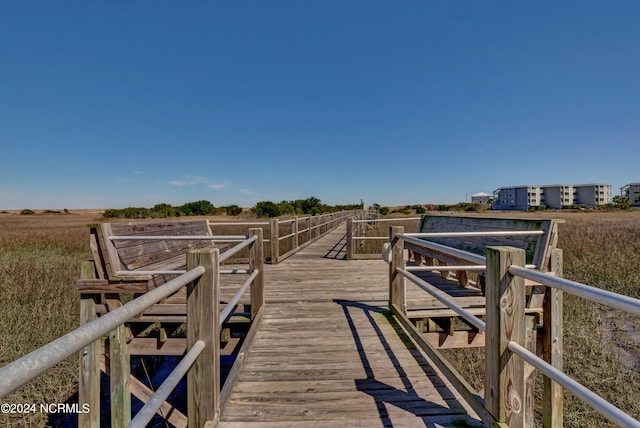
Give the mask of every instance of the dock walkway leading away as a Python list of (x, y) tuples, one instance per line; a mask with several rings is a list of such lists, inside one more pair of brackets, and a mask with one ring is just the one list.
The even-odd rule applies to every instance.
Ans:
[(388, 307), (388, 265), (381, 260), (344, 261), (345, 229), (343, 225), (281, 263), (265, 267), (266, 303), (265, 312), (236, 382), (221, 415), (220, 427), (323, 427), (341, 425), (347, 427), (483, 426), (479, 419), (460, 397), (425, 354), (416, 346), (390, 313)]

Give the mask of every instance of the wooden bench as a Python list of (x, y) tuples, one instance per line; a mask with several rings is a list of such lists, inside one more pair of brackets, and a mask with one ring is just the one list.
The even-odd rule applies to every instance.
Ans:
[[(186, 253), (190, 250), (218, 245), (206, 236), (213, 237), (207, 220), (175, 221), (104, 223), (90, 227), (90, 244), (93, 257), (94, 272), (85, 272), (78, 282), (77, 291), (86, 296), (95, 296), (97, 314), (109, 312), (124, 304), (122, 293), (143, 294), (178, 276), (174, 271), (184, 271), (186, 267)], [(183, 289), (128, 321), (127, 326), (132, 355), (182, 355), (187, 343), (182, 339), (167, 338), (186, 321), (186, 291)], [(155, 323), (159, 328), (160, 340), (138, 337), (139, 333)], [(153, 236), (164, 237), (164, 239), (140, 239)], [(174, 239), (184, 235), (185, 239)]]
[[(405, 240), (405, 248), (409, 250), (409, 261), (413, 258), (415, 265), (440, 266), (439, 274), (413, 272), (429, 282), (438, 291), (475, 315), (483, 316), (485, 312), (484, 281), (484, 270), (473, 270), (477, 280), (473, 284), (469, 279), (469, 273), (465, 270), (455, 270), (452, 265), (465, 266), (478, 264), (471, 261), (475, 256), (485, 256), (487, 246), (508, 246), (525, 249), (526, 263), (546, 272), (553, 272), (552, 254), (557, 242), (557, 226), (559, 220), (494, 218), (426, 215), (421, 218), (419, 233), (539, 231), (540, 234), (499, 236), (482, 235), (459, 237), (435, 237), (421, 238), (473, 256), (465, 259), (464, 254), (452, 255), (434, 248), (425, 248)], [(456, 325), (457, 313), (421, 290), (410, 292), (411, 286), (407, 284), (407, 318), (411, 319), (428, 333), (440, 332), (445, 334), (432, 334), (437, 346), (448, 347), (484, 346), (484, 337), (470, 330), (471, 334), (456, 334)], [(544, 287), (528, 287), (526, 312), (540, 319), (544, 294)], [(456, 340), (448, 340), (454, 336), (461, 336)], [(453, 274), (458, 283), (452, 281)]]
[[(536, 265), (537, 270), (550, 271), (550, 251), (557, 245), (557, 226), (558, 220), (488, 218), (476, 217), (444, 216), (426, 215), (422, 216), (418, 232), (427, 233), (450, 232), (500, 232), (523, 231), (542, 231), (541, 235), (485, 236), (449, 237), (440, 237), (428, 238), (429, 241), (444, 245), (471, 253), (484, 256), (486, 252), (486, 246), (510, 246), (525, 249), (527, 263)], [(422, 249), (413, 249), (426, 256), (434, 258), (442, 262), (456, 264), (460, 262), (459, 258), (448, 256), (437, 251), (430, 251)], [(408, 243), (407, 248), (412, 247)]]
[[(189, 220), (191, 221), (106, 223), (99, 224), (91, 228), (90, 237), (91, 248), (96, 267), (98, 278), (107, 281), (112, 285), (116, 286), (125, 282), (131, 282), (136, 283), (149, 281), (147, 289), (138, 290), (144, 292), (166, 281), (166, 275), (162, 275), (158, 278), (143, 272), (182, 270), (186, 268), (186, 251), (214, 245), (214, 241), (207, 239), (173, 239), (153, 240), (117, 239), (121, 237), (166, 236), (170, 237), (187, 236), (212, 236), (207, 220)], [(128, 291), (137, 291), (134, 286), (130, 286)]]

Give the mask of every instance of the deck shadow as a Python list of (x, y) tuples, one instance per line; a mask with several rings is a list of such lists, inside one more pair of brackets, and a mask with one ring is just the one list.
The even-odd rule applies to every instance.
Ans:
[(328, 252), (322, 258), (337, 259), (344, 259), (346, 255), (346, 234), (340, 237), (340, 238)]
[[(466, 411), (447, 387), (445, 382), (434, 370), (414, 344), (388, 309), (384, 307), (369, 305), (365, 303), (345, 300), (333, 300), (341, 306), (353, 336), (367, 379), (355, 379), (356, 389), (369, 395), (375, 400), (379, 416), (384, 421), (386, 426), (393, 426), (388, 409), (385, 405), (392, 405), (422, 419), (426, 427), (436, 427), (435, 422), (430, 422), (434, 417), (441, 416), (466, 415)], [(370, 324), (397, 373), (398, 378), (402, 381), (403, 388), (399, 389), (376, 379), (374, 371), (365, 350), (358, 328), (350, 310), (361, 310)], [(416, 391), (417, 387), (406, 372), (399, 358), (398, 351), (393, 349), (372, 313), (383, 314), (387, 322), (391, 325), (400, 341), (406, 347), (400, 352), (409, 354), (422, 370), (424, 375), (433, 386), (432, 390), (438, 393), (447, 406), (428, 400), (418, 395)]]

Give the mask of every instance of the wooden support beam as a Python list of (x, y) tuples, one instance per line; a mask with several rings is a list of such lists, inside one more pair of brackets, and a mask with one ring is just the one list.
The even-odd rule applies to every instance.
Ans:
[(467, 287), (469, 283), (467, 271), (463, 270), (456, 272), (456, 277), (460, 286), (465, 287)]
[(205, 348), (187, 374), (187, 406), (189, 419), (187, 424), (191, 428), (202, 427), (209, 421), (214, 421), (219, 417), (220, 409), (220, 325), (217, 319), (219, 311), (219, 250), (215, 248), (206, 248), (187, 252), (187, 271), (199, 266), (205, 267), (205, 273), (197, 280), (187, 285), (187, 348), (191, 349), (195, 342), (202, 340), (205, 344)]
[(525, 266), (525, 250), (508, 247), (487, 247), (486, 258), (487, 262), (486, 277), (486, 332), (485, 389), (485, 407), (498, 421), (506, 423), (510, 428), (521, 428), (533, 423), (533, 421), (525, 421), (526, 410), (525, 393), (524, 362), (509, 351), (508, 344), (511, 340), (523, 346), (525, 342), (525, 321), (524, 317), (525, 295), (524, 279), (509, 274), (508, 269), (510, 265)]
[[(165, 401), (156, 412), (175, 427), (182, 428), (187, 426), (187, 417), (169, 403)], [(132, 375), (130, 377), (130, 385), (131, 393), (137, 398), (144, 403), (148, 401), (154, 393), (151, 389)], [(100, 369), (110, 375), (109, 367), (110, 361), (103, 355), (100, 359)], [(83, 425), (78, 426), (83, 427)]]
[[(543, 360), (562, 371), (563, 365), (563, 292), (551, 287), (547, 287), (543, 304)], [(563, 389), (560, 385), (545, 377), (543, 391), (543, 427), (548, 428), (563, 427)], [(558, 277), (563, 277), (563, 254), (561, 249), (554, 248), (551, 252), (551, 271)]]
[(277, 264), (279, 257), (279, 224), (278, 219), (274, 219), (270, 221), (270, 237), (271, 259), (271, 264)]
[(352, 260), (353, 256), (353, 235), (354, 229), (353, 218), (349, 217), (351, 218), (347, 218), (346, 229), (346, 260)]
[[(111, 427), (118, 428), (124, 428), (131, 420), (131, 406), (130, 377), (130, 358), (126, 335), (126, 328), (123, 323), (109, 333), (110, 382), (111, 412)], [(115, 308), (121, 306), (121, 301), (111, 300), (107, 302), (109, 306)]]
[[(80, 412), (78, 415), (78, 425), (82, 427), (95, 428), (100, 427), (100, 355), (101, 348), (99, 339), (87, 346), (80, 351), (79, 360), (80, 367), (79, 374), (79, 389), (78, 402), (81, 408), (84, 404), (88, 404), (91, 410), (87, 413)], [(95, 298), (93, 295), (82, 294), (80, 302), (80, 326), (89, 323), (97, 318)], [(92, 261), (86, 261), (81, 264), (81, 278), (91, 280), (96, 277), (95, 263)]]
[(257, 314), (264, 305), (265, 301), (264, 292), (264, 261), (263, 238), (263, 230), (260, 228), (253, 228), (248, 230), (249, 236), (257, 236), (256, 241), (250, 246), (250, 269), (253, 273), (256, 269), (259, 273), (254, 280), (250, 287), (251, 301), (251, 319), (254, 320)]
[(485, 334), (475, 331), (455, 331), (451, 335), (444, 332), (429, 332), (423, 333), (423, 337), (436, 349), (454, 349), (476, 347), (485, 347)]
[[(445, 279), (449, 279), (448, 278), (450, 274), (450, 271), (446, 270), (442, 270), (440, 273), (441, 278)], [(438, 264), (440, 266), (447, 266), (447, 262), (441, 261), (439, 261)]]
[[(395, 305), (403, 311), (404, 314), (406, 311), (404, 281), (404, 277), (396, 272), (396, 268), (404, 268), (404, 239), (398, 238), (392, 248), (392, 257), (391, 262), (389, 265), (389, 306)], [(397, 235), (400, 235), (404, 233), (404, 227), (400, 226), (391, 226), (389, 230), (389, 236), (390, 242), (393, 242)]]
[[(524, 409), (526, 413), (525, 416), (525, 420), (529, 426), (533, 426), (534, 416), (535, 388), (536, 373), (535, 368), (528, 363), (524, 362), (525, 377), (525, 404)], [(537, 351), (537, 315), (525, 315), (525, 347), (535, 355)]]

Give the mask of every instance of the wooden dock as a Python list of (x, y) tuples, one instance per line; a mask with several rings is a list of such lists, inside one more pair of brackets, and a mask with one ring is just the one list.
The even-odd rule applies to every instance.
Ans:
[(221, 415), (220, 427), (325, 427), (340, 424), (351, 427), (483, 426), (477, 415), (470, 409), (426, 355), (416, 346), (388, 310), (388, 265), (381, 260), (344, 261), (346, 227), (343, 225), (279, 264), (265, 266), (266, 304), (265, 311), (250, 349), (244, 356), (244, 363)]

